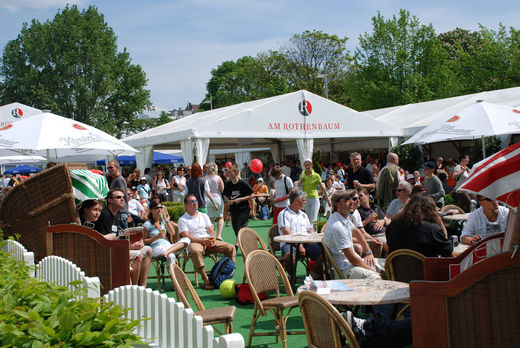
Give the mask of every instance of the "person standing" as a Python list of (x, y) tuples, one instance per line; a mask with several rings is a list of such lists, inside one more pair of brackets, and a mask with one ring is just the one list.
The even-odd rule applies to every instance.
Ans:
[(471, 199), (466, 191), (457, 191), (462, 184), (468, 177), (470, 172), (470, 168), (468, 167), (470, 159), (468, 155), (462, 155), (460, 158), (460, 163), (454, 167), (453, 172), (453, 178), (457, 180), (456, 184), (451, 194), (454, 200), (454, 204), (455, 204), (464, 210), (465, 213), (470, 213), (472, 205)]
[(206, 204), (208, 211), (208, 215), (212, 223), (217, 222), (217, 240), (222, 240), (222, 234), (224, 223), (223, 218), (224, 204), (222, 196), (224, 189), (224, 183), (218, 174), (217, 176), (218, 170), (216, 163), (212, 162), (207, 164), (206, 171), (205, 186), (206, 200)]
[[(253, 191), (249, 184), (239, 178), (240, 172), (237, 164), (231, 166), (229, 170), (229, 176), (230, 180), (225, 183), (224, 188), (224, 196), (229, 205), (229, 209), (231, 216), (232, 225), (236, 236), (237, 236), (240, 229), (248, 226), (248, 222), (250, 209), (249, 204), (249, 200), (253, 198)], [(237, 243), (234, 247), (238, 247)]]
[(437, 207), (442, 207), (444, 204), (444, 198), (445, 192), (442, 183), (438, 177), (433, 173), (437, 167), (434, 162), (429, 161), (424, 164), (424, 171), (425, 177), (423, 183), (424, 187), (426, 191), (426, 194), (432, 197), (436, 203)]
[(157, 175), (154, 179), (154, 184), (153, 186), (156, 192), (160, 196), (162, 201), (167, 201), (168, 199), (168, 191), (170, 188), (169, 182), (165, 177), (164, 171), (158, 170)]
[(171, 184), (172, 190), (172, 195), (173, 201), (177, 202), (181, 202), (183, 201), (186, 184), (186, 179), (184, 176), (184, 167), (180, 166), (177, 169), (177, 175), (173, 176)]
[(194, 162), (190, 168), (190, 178), (186, 182), (186, 189), (185, 191), (186, 195), (191, 194), (195, 196), (198, 202), (198, 209), (199, 211), (207, 214), (207, 211), (205, 197), (205, 180), (203, 176), (202, 168), (199, 163)]
[(350, 161), (351, 165), (347, 172), (347, 187), (350, 189), (364, 188), (372, 192), (375, 188), (375, 184), (374, 179), (370, 171), (363, 167), (362, 168), (362, 163), (361, 154), (357, 152), (353, 152), (350, 156)]
[(271, 174), (274, 178), (275, 198), (271, 201), (274, 203), (273, 212), (273, 225), (277, 224), (278, 214), (283, 210), (289, 205), (288, 198), (289, 200), (289, 194), (293, 189), (294, 185), (291, 179), (282, 173), (282, 170), (280, 166), (277, 165), (272, 169)]
[(109, 190), (117, 189), (123, 192), (124, 196), (124, 202), (123, 211), (128, 211), (127, 183), (124, 177), (120, 173), (120, 165), (117, 160), (113, 160), (108, 162), (108, 166), (107, 167), (111, 181), (110, 179)]
[(377, 194), (381, 208), (385, 211), (389, 205), (392, 200), (396, 198), (396, 191), (400, 181), (399, 174), (399, 167), (398, 165), (399, 161), (398, 154), (390, 152), (387, 156), (387, 163), (385, 167), (380, 171), (376, 184)]
[(320, 204), (319, 199), (317, 187), (321, 187), (321, 191), (325, 197), (326, 201), (330, 206), (331, 202), (325, 186), (321, 180), (321, 176), (314, 171), (312, 165), (312, 160), (307, 158), (304, 162), (304, 172), (302, 173), (298, 182), (298, 185), (303, 187), (303, 190), (306, 194), (306, 200), (305, 211), (310, 221), (317, 221)]

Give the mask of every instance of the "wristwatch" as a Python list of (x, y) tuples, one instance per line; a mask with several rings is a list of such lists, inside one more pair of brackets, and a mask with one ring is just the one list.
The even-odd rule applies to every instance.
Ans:
[(369, 251), (364, 251), (363, 253), (363, 257), (368, 255), (372, 255), (373, 254), (372, 250), (367, 250)]

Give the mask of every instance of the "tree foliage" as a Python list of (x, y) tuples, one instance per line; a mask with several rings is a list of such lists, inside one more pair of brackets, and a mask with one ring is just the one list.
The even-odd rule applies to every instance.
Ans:
[(398, 155), (399, 159), (399, 163), (402, 168), (405, 168), (412, 172), (412, 171), (419, 170), (423, 163), (424, 163), (423, 154), (421, 149), (419, 145), (413, 144), (406, 145), (399, 145), (391, 150)]
[(452, 94), (454, 76), (447, 63), (447, 52), (443, 50), (432, 26), (422, 25), (417, 17), (413, 16), (406, 10), (401, 10), (398, 17), (394, 16), (387, 20), (380, 14), (372, 18), (373, 32), (362, 35), (359, 39), (359, 46), (355, 52), (354, 64), (351, 71), (346, 88), (352, 97), (352, 107), (359, 110), (364, 110), (418, 102), (441, 98)]
[(21, 102), (42, 109), (48, 109), (53, 112), (94, 126), (117, 136), (124, 132), (132, 129), (137, 112), (141, 112), (150, 106), (150, 92), (144, 88), (147, 82), (146, 77), (140, 66), (131, 64), (130, 55), (126, 50), (117, 52), (117, 39), (113, 31), (104, 20), (104, 16), (93, 6), (80, 12), (76, 6), (67, 7), (58, 12), (53, 20), (42, 23), (34, 19), (29, 26), (26, 22), (17, 38), (8, 42), (4, 49), (0, 71), (1, 86), (0, 97), (2, 103)]

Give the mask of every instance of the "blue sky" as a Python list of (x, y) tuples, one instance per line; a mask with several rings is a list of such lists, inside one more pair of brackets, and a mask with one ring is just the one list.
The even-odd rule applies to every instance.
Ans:
[(186, 106), (187, 102), (198, 103), (204, 98), (206, 84), (210, 77), (210, 71), (226, 60), (235, 60), (246, 55), (254, 56), (259, 52), (278, 48), (287, 42), (293, 34), (314, 29), (350, 38), (347, 45), (348, 49), (353, 52), (360, 34), (371, 31), (371, 19), (379, 10), (386, 19), (396, 15), (402, 7), (419, 18), (423, 24), (432, 24), (438, 34), (458, 27), (477, 31), (479, 23), (496, 30), (499, 23), (519, 29), (520, 5), (519, 0), (471, 1), (444, 0), (428, 1), (389, 0), (385, 1), (331, 0), (312, 1), (304, 0), (193, 0), (157, 1), (111, 0), (99, 1), (77, 0), (0, 0), (0, 45), (2, 49), (8, 41), (16, 38), (24, 22), (30, 22), (33, 18), (43, 21), (53, 18), (59, 8), (63, 8), (67, 3), (76, 4), (81, 8), (95, 5), (118, 36), (119, 51), (125, 46), (130, 53), (133, 63), (141, 65), (147, 75), (152, 103), (160, 108), (168, 110)]

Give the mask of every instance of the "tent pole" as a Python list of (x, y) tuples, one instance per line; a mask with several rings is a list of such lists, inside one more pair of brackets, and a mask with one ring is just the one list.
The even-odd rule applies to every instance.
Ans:
[(484, 136), (481, 137), (482, 147), (483, 159), (486, 158), (485, 145), (485, 140)]

